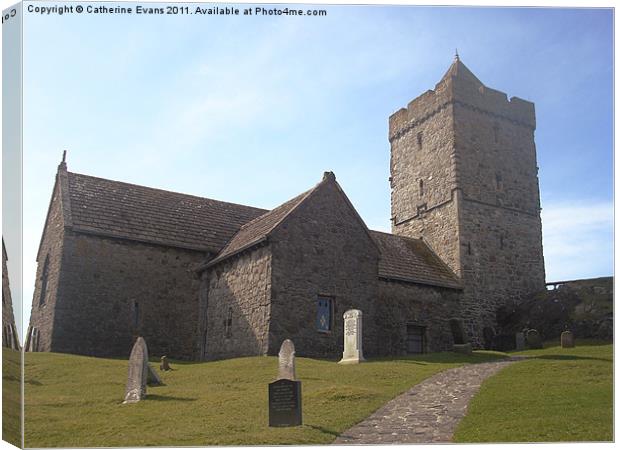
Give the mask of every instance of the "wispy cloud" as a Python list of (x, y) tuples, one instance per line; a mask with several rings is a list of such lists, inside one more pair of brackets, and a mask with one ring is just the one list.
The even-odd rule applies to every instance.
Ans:
[(609, 201), (589, 204), (556, 204), (545, 207), (542, 212), (543, 228), (543, 242), (548, 281), (584, 278), (606, 275), (610, 275), (609, 268), (613, 266), (613, 204)]

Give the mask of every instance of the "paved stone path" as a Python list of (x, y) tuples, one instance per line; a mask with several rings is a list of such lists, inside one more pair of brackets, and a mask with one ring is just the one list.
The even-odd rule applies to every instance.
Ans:
[(427, 379), (389, 402), (366, 419), (341, 434), (333, 443), (338, 445), (349, 444), (397, 444), (450, 442), (457, 425), (465, 415), (469, 401), (479, 389), (483, 381), (508, 366), (524, 358), (514, 357), (510, 359), (494, 362), (466, 365), (441, 372)]

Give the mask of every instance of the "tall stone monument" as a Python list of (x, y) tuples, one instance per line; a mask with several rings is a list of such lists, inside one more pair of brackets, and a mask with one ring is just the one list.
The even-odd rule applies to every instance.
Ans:
[(345, 312), (343, 316), (344, 320), (344, 347), (343, 356), (339, 364), (356, 364), (364, 361), (362, 346), (362, 311), (354, 309)]
[(289, 339), (283, 340), (279, 353), (278, 379), (284, 379), (295, 380), (295, 348), (293, 342)]
[(143, 399), (146, 395), (146, 389), (148, 373), (148, 352), (146, 344), (142, 337), (138, 337), (132, 349), (129, 360), (129, 365), (128, 378), (126, 387), (124, 404), (132, 403), (136, 403)]

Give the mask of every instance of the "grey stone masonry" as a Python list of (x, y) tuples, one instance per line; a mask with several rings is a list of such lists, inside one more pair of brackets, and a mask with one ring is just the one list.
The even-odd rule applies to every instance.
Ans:
[(545, 279), (536, 152), (534, 141), (535, 119), (533, 103), (516, 98), (507, 99), (506, 94), (484, 86), (457, 57), (448, 71), (432, 91), (427, 91), (390, 117), (389, 134), (391, 149), (392, 230), (394, 234), (423, 239), (461, 279), (463, 290), (461, 305), (467, 332), (475, 346), (482, 345), (482, 328), (496, 326), (495, 313), (500, 306), (517, 303), (531, 295), (544, 290)]

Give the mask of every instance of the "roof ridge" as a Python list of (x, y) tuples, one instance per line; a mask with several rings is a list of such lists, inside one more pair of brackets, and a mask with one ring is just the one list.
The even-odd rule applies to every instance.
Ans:
[(194, 198), (202, 200), (207, 200), (230, 205), (250, 208), (265, 211), (265, 213), (271, 211), (263, 208), (220, 200), (207, 197), (202, 197), (194, 194), (190, 194), (147, 186), (116, 180), (88, 175), (74, 172), (67, 172), (68, 175), (75, 175), (86, 178), (116, 183), (126, 186), (130, 186), (149, 190), (162, 192), (175, 195)]

